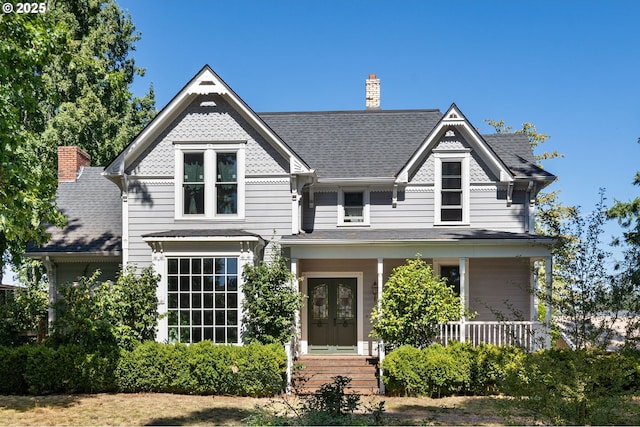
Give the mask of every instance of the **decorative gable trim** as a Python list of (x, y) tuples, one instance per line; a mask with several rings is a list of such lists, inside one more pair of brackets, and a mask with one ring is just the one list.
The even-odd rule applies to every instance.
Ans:
[(405, 184), (409, 182), (409, 178), (434, 150), (440, 140), (444, 136), (453, 136), (459, 132), (469, 142), (491, 170), (499, 178), (500, 182), (510, 182), (514, 180), (514, 176), (503, 162), (491, 148), (466, 118), (455, 104), (452, 104), (440, 121), (433, 129), (405, 166), (401, 169), (397, 175), (396, 183)]
[(189, 81), (181, 91), (177, 94), (118, 156), (110, 165), (105, 168), (104, 175), (119, 183), (118, 176), (123, 176), (127, 167), (132, 164), (161, 133), (198, 95), (215, 94), (221, 96), (237, 111), (282, 155), (289, 161), (291, 174), (307, 174), (312, 175), (314, 172), (299, 155), (298, 155), (266, 125), (266, 124), (207, 64)]

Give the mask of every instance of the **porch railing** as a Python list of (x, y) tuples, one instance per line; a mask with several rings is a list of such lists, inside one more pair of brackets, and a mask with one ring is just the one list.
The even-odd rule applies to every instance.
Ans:
[(544, 323), (531, 321), (459, 321), (438, 324), (439, 334), (434, 341), (446, 346), (451, 341), (469, 342), (476, 346), (481, 343), (499, 345), (511, 345), (520, 347), (528, 351), (533, 351), (544, 348), (546, 329)]

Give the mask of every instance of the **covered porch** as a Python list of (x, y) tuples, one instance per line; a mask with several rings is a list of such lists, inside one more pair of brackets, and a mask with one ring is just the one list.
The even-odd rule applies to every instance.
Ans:
[(550, 289), (551, 273), (550, 239), (526, 234), (471, 230), (337, 230), (317, 231), (312, 234), (286, 237), (281, 242), (291, 261), (291, 271), (298, 279), (299, 290), (306, 296), (305, 305), (299, 314), (299, 331), (294, 351), (299, 354), (350, 354), (384, 358), (383, 344), (371, 337), (371, 314), (383, 292), (383, 287), (395, 267), (402, 265), (407, 259), (419, 256), (432, 266), (434, 273), (447, 278), (463, 301), (466, 310), (477, 314), (472, 318), (462, 317), (460, 321), (440, 325), (440, 333), (436, 341), (445, 345), (454, 340), (476, 344), (517, 345), (531, 351), (550, 346), (549, 324), (550, 312), (546, 314), (545, 322), (538, 321), (538, 263), (543, 262), (546, 268), (546, 289)]

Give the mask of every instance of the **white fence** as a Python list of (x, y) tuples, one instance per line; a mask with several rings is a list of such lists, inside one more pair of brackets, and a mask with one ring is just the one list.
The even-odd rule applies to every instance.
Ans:
[(438, 324), (439, 334), (434, 341), (446, 346), (451, 341), (470, 342), (475, 346), (481, 343), (500, 345), (511, 345), (520, 347), (528, 351), (533, 351), (544, 348), (546, 329), (543, 323), (539, 322), (525, 321), (458, 321)]

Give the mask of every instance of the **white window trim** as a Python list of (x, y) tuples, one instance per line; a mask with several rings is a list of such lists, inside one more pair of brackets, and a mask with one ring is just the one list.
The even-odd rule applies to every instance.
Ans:
[[(470, 181), (469, 177), (470, 151), (438, 152), (434, 152), (435, 165), (434, 194), (434, 225), (443, 226), (470, 226)], [(443, 161), (461, 161), (462, 183), (462, 221), (445, 221), (441, 220), (442, 186), (442, 165)]]
[[(197, 221), (207, 220), (224, 221), (231, 221), (244, 220), (245, 214), (245, 142), (210, 142), (198, 143), (194, 142), (182, 143), (174, 142), (175, 160), (174, 211), (176, 220)], [(183, 186), (184, 174), (183, 155), (190, 152), (204, 152), (205, 184), (205, 214), (183, 214)], [(218, 153), (236, 153), (237, 169), (237, 214), (217, 214), (215, 193), (216, 177), (215, 169), (216, 165), (216, 155)]]
[[(337, 214), (338, 222), (338, 226), (351, 227), (355, 227), (370, 226), (370, 192), (368, 188), (358, 187), (341, 187), (338, 192)], [(358, 192), (363, 192), (363, 222), (345, 222), (344, 207), (344, 195), (345, 193)]]

